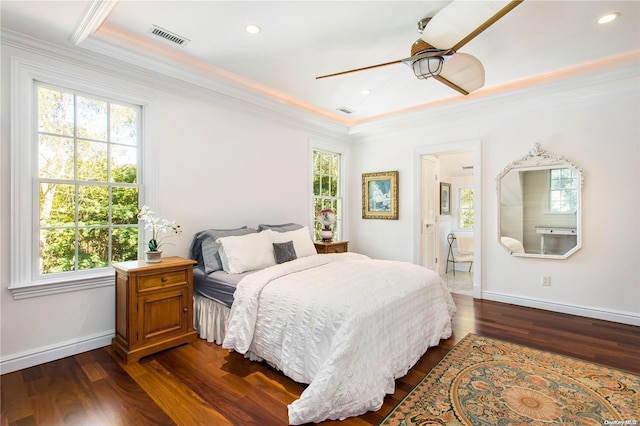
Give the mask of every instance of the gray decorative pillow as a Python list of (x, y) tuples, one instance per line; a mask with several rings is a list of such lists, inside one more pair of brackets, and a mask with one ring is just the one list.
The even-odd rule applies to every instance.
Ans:
[(218, 252), (220, 245), (216, 243), (217, 239), (230, 236), (240, 236), (252, 233), (256, 233), (257, 229), (245, 227), (234, 229), (209, 229), (197, 233), (191, 247), (191, 258), (197, 261), (199, 265), (204, 265), (205, 272), (208, 274), (218, 270), (222, 270), (222, 263)]
[(268, 229), (272, 230), (276, 232), (286, 232), (296, 230), (303, 228), (303, 225), (295, 223), (286, 223), (284, 224), (273, 225), (265, 224), (259, 224), (258, 228), (258, 232), (260, 232)]
[(294, 246), (293, 241), (287, 241), (289, 242), (277, 243), (273, 243), (273, 246), (276, 262), (278, 264), (284, 263), (293, 260), (297, 258)]

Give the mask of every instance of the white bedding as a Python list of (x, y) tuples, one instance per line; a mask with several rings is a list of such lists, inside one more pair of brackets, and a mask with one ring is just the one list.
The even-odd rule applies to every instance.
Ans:
[(456, 308), (442, 280), (433, 272), (419, 266), (404, 262), (373, 260), (355, 253), (314, 255), (264, 269), (247, 276), (237, 285), (223, 347), (265, 360), (296, 381), (310, 384), (288, 408), (290, 425), (356, 416), (381, 407), (385, 394), (394, 393), (394, 379), (405, 375), (429, 347), (437, 345), (441, 339), (451, 336), (451, 320)]

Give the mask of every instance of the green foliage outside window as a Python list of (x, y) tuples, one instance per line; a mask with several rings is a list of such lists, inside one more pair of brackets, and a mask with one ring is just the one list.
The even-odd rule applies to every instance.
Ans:
[[(334, 232), (336, 236), (340, 234), (341, 204), (342, 200), (340, 194), (340, 162), (341, 158), (340, 154), (325, 151), (313, 150), (313, 184), (314, 206), (314, 218), (318, 215), (321, 210), (330, 209), (334, 211), (337, 219), (334, 225)], [(316, 240), (320, 240), (319, 233), (323, 227), (319, 222), (315, 222), (314, 229), (314, 236)]]
[(112, 261), (136, 260), (138, 252), (138, 224), (137, 213), (139, 202), (138, 171), (138, 127), (140, 108), (118, 104), (40, 85), (38, 89), (38, 168), (37, 177), (39, 184), (39, 226), (38, 241), (40, 257), (39, 273), (46, 274), (84, 270), (109, 266)]
[(459, 225), (460, 229), (473, 229), (474, 225), (474, 204), (473, 189), (467, 188), (461, 188), (459, 191)]

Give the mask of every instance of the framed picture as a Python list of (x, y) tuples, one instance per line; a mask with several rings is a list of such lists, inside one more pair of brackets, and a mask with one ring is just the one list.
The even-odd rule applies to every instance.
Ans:
[(363, 219), (385, 219), (398, 220), (398, 171), (389, 171), (387, 172), (366, 173), (362, 175), (362, 215)]
[(451, 215), (451, 187), (450, 183), (440, 182), (440, 215)]

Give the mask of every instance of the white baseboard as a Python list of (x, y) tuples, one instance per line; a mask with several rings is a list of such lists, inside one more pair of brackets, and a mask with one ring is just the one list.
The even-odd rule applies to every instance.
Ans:
[(537, 299), (527, 298), (501, 293), (486, 291), (482, 291), (482, 299), (541, 309), (574, 315), (610, 321), (637, 326), (640, 326), (640, 314), (621, 311), (613, 311), (589, 307), (553, 302)]
[[(110, 345), (115, 334), (114, 330), (102, 333), (86, 336), (82, 338), (3, 357), (0, 361), (0, 374), (5, 374), (77, 354)], [(485, 291), (480, 294), (482, 299), (547, 310), (632, 325), (640, 327), (640, 315), (626, 312), (609, 311), (587, 307), (565, 304), (515, 296), (507, 294)]]
[(74, 340), (63, 342), (57, 344), (3, 357), (0, 361), (0, 374), (4, 374), (63, 358), (110, 345), (112, 339), (115, 335), (115, 331), (106, 332), (87, 336)]

